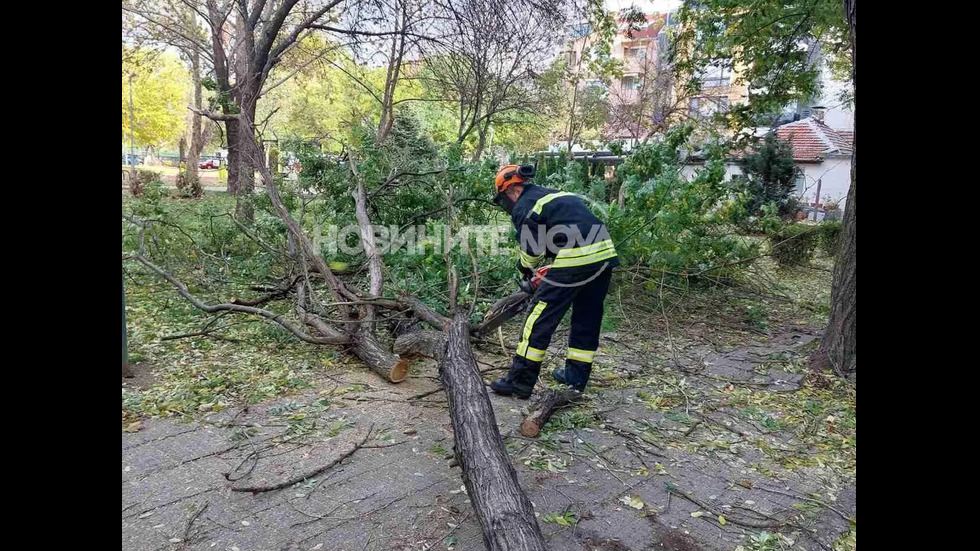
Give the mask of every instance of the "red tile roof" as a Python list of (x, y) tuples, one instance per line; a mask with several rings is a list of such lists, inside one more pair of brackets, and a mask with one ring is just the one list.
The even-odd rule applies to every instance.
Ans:
[(808, 118), (790, 123), (777, 128), (776, 132), (778, 139), (791, 143), (794, 161), (801, 162), (819, 162), (830, 154), (849, 155), (852, 150), (852, 137), (845, 136), (843, 132), (832, 129), (822, 122), (812, 118)]

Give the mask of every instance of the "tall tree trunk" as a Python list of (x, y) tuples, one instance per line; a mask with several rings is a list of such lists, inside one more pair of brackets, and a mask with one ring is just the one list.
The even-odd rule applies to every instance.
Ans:
[[(361, 233), (361, 241), (367, 261), (369, 274), (369, 285), (370, 293), (375, 296), (381, 295), (383, 287), (383, 265), (381, 255), (378, 249), (372, 225), (367, 210), (367, 197), (363, 183), (356, 171), (356, 162), (352, 156), (350, 160), (351, 171), (357, 183), (353, 196), (355, 200), (355, 214)], [(372, 331), (374, 330), (375, 313), (373, 306), (365, 306), (363, 319), (371, 322), (370, 326)]]
[[(235, 25), (240, 37), (234, 65), (238, 90), (238, 105), (239, 109), (238, 128), (238, 181), (236, 193), (236, 218), (244, 224), (249, 225), (254, 221), (254, 210), (251, 201), (255, 183), (255, 168), (259, 166), (261, 156), (261, 147), (254, 147), (256, 106), (262, 83), (261, 77), (262, 67), (255, 65), (256, 44), (254, 30), (250, 25), (246, 11), (237, 11)], [(239, 6), (243, 8), (248, 4), (241, 2)]]
[(483, 153), (483, 152), (486, 147), (487, 137), (490, 125), (489, 116), (484, 124), (479, 125), (478, 130), (478, 143), (472, 157), (472, 162), (478, 162)]
[[(188, 154), (186, 169), (186, 176), (189, 182), (193, 182), (199, 180), (199, 168), (200, 154), (204, 147), (203, 140), (203, 135), (201, 130), (202, 124), (202, 117), (195, 112), (192, 116), (190, 150)], [(202, 88), (200, 64), (200, 55), (198, 51), (194, 50), (191, 56), (192, 74), (194, 100), (194, 107), (199, 113), (202, 109)]]
[(227, 189), (228, 193), (237, 196), (239, 185), (239, 161), (240, 157), (239, 150), (239, 121), (235, 120), (225, 121), (226, 133), (226, 138), (228, 147), (227, 170)]
[(257, 103), (258, 87), (243, 85), (241, 93), (241, 109), (238, 122), (238, 140), (239, 146), (236, 203), (236, 216), (243, 224), (250, 224), (254, 219), (254, 210), (251, 200), (254, 191), (255, 181), (255, 170), (261, 161), (261, 155), (256, 158), (247, 142), (254, 140), (254, 120)]
[(844, 7), (850, 33), (852, 52), (852, 75), (855, 103), (854, 142), (852, 152), (851, 183), (846, 202), (841, 239), (833, 274), (831, 305), (831, 311), (827, 330), (822, 340), (820, 355), (824, 357), (839, 374), (856, 375), (856, 135), (856, 0), (844, 0)]

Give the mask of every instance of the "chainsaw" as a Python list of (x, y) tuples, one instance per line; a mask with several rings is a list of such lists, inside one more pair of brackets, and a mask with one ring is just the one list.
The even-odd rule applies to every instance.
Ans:
[(551, 266), (544, 266), (537, 269), (534, 273), (530, 280), (523, 278), (519, 279), (518, 283), (521, 290), (529, 294), (533, 294), (537, 289), (547, 273), (550, 270)]

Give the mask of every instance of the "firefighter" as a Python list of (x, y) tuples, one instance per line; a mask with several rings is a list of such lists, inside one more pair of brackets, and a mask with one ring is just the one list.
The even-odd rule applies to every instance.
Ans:
[[(581, 392), (587, 385), (598, 346), (604, 304), (613, 268), (619, 265), (617, 254), (604, 223), (593, 214), (579, 196), (532, 184), (534, 165), (507, 165), (499, 170), (495, 179), (496, 196), (493, 201), (510, 214), (518, 235), (520, 256), (517, 267), (524, 279), (521, 287), (534, 293), (525, 318), (518, 347), (508, 374), (490, 385), (494, 393), (526, 399), (530, 397), (554, 331), (568, 310), (572, 308), (567, 355), (563, 367), (553, 370), (553, 379)], [(535, 271), (540, 264), (548, 265)]]

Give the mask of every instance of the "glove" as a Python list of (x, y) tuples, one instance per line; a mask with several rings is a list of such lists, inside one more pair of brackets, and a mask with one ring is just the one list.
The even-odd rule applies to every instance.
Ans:
[(517, 269), (522, 275), (524, 280), (530, 281), (534, 275), (534, 271), (531, 269), (526, 267), (522, 264), (520, 260), (518, 260), (517, 265)]
[(530, 280), (525, 278), (526, 279), (518, 279), (518, 285), (521, 290), (522, 291), (528, 294), (534, 294), (535, 290)]

